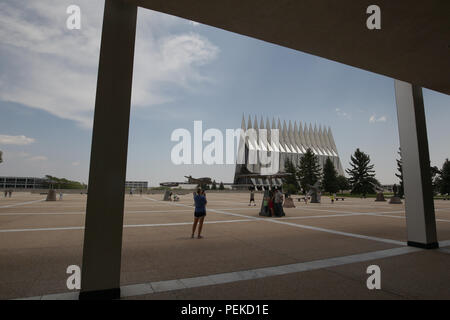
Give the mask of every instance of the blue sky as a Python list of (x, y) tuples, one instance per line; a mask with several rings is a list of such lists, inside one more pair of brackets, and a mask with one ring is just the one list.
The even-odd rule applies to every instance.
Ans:
[[(378, 178), (383, 184), (396, 182), (395, 176), (397, 152), (399, 145), (393, 79), (299, 52), (182, 19), (139, 8), (127, 175), (128, 180), (147, 180), (153, 186), (163, 181), (181, 181), (184, 175), (209, 176), (219, 181), (231, 182), (234, 174), (234, 165), (172, 165), (169, 152), (176, 143), (169, 140), (172, 131), (178, 128), (193, 130), (193, 120), (202, 120), (204, 129), (215, 128), (222, 130), (240, 127), (242, 114), (267, 118), (278, 117), (282, 120), (294, 120), (331, 126), (344, 168), (348, 167), (350, 155), (358, 147), (370, 155)], [(4, 162), (0, 166), (0, 175), (41, 176), (48, 174), (88, 182), (91, 133), (103, 9), (103, 1), (72, 1), (58, 0), (28, 1), (2, 1), (0, 8), (0, 147), (4, 154)], [(449, 138), (450, 96), (424, 89), (431, 163), (440, 167), (445, 159), (450, 156)], [(66, 30), (66, 9), (71, 3), (81, 7), (81, 30)]]

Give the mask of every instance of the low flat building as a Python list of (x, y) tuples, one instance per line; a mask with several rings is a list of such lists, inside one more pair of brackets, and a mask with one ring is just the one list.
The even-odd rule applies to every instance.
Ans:
[(148, 187), (148, 181), (126, 181), (125, 186), (125, 188), (130, 189), (147, 189)]
[(27, 177), (23, 177), (3, 176), (5, 177), (0, 177), (0, 189), (40, 189), (44, 188), (44, 184), (47, 180), (45, 178)]

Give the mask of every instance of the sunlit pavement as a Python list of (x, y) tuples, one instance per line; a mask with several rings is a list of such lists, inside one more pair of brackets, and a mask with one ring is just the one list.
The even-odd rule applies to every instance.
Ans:
[[(450, 201), (435, 201), (438, 238), (441, 248), (437, 250), (425, 250), (406, 247), (406, 223), (403, 206), (368, 199), (350, 198), (332, 204), (329, 198), (323, 196), (321, 205), (294, 201), (297, 208), (285, 209), (286, 218), (268, 218), (258, 216), (262, 195), (256, 194), (256, 207), (248, 207), (249, 193), (208, 193), (207, 214), (203, 231), (203, 239), (190, 239), (193, 216), (192, 195), (180, 195), (180, 202), (162, 202), (163, 194), (143, 195), (126, 195), (123, 239), (121, 284), (123, 298), (140, 299), (429, 299), (450, 299)], [(52, 202), (41, 201), (46, 196), (27, 193), (13, 193), (12, 198), (0, 198), (0, 298), (73, 298), (77, 295), (66, 287), (67, 267), (72, 264), (81, 266), (86, 195), (64, 195), (63, 200)], [(378, 265), (381, 270), (381, 289), (368, 290), (366, 283), (368, 276), (367, 267), (371, 265)]]

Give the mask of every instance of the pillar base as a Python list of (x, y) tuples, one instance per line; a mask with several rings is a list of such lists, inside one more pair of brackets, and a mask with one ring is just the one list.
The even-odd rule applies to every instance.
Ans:
[(103, 290), (91, 291), (81, 291), (79, 295), (79, 300), (107, 300), (120, 299), (120, 288), (114, 288), (112, 289)]
[(407, 244), (409, 246), (416, 247), (424, 249), (438, 249), (439, 247), (439, 246), (438, 242), (428, 243), (426, 244), (412, 241), (408, 241)]

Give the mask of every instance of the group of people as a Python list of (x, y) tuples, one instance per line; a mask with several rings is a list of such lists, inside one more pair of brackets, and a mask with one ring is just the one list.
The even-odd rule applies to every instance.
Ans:
[[(135, 192), (136, 190), (134, 188), (130, 188), (129, 191), (130, 196), (132, 196)], [(142, 188), (138, 188), (140, 189), (138, 191), (141, 196), (142, 196), (143, 192)]]
[(269, 215), (273, 217), (280, 217), (285, 216), (285, 214), (283, 208), (283, 195), (280, 189), (276, 188), (278, 189), (270, 190), (266, 190), (264, 194), (263, 203), (263, 214), (269, 216)]
[(171, 191), (169, 194), (169, 201), (179, 201), (179, 196), (177, 194), (173, 194)]
[[(194, 214), (194, 222), (193, 222), (191, 238), (194, 238), (197, 230), (197, 238), (203, 238), (201, 234), (206, 213), (207, 200), (205, 191), (200, 188), (198, 188), (196, 192), (193, 193), (194, 207), (195, 207)], [(267, 216), (278, 217), (286, 216), (283, 209), (283, 194), (279, 188), (272, 190), (266, 190), (264, 195), (263, 202), (263, 209)], [(256, 206), (255, 199), (255, 194), (254, 190), (251, 190), (250, 195), (250, 199), (249, 206), (252, 205)]]

